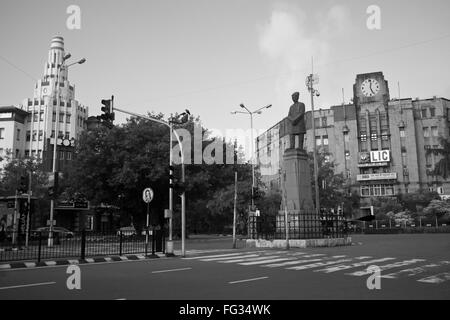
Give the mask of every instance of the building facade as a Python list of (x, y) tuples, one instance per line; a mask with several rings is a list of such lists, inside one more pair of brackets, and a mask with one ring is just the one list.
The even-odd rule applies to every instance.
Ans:
[[(4, 154), (9, 149), (14, 157), (37, 157), (43, 159), (47, 171), (53, 171), (53, 147), (56, 140), (57, 146), (57, 169), (61, 171), (66, 163), (72, 159), (74, 144), (83, 130), (87, 127), (86, 121), (88, 117), (88, 107), (82, 106), (75, 98), (75, 86), (70, 84), (68, 77), (68, 67), (63, 58), (66, 54), (64, 47), (64, 41), (62, 37), (54, 37), (51, 42), (43, 78), (36, 83), (34, 90), (33, 97), (26, 99), (13, 111), (14, 117), (10, 117), (10, 107), (0, 107), (0, 112), (3, 116), (0, 123), (0, 131), (4, 140), (8, 141), (8, 145), (2, 146)], [(15, 144), (10, 144), (12, 139)], [(55, 124), (58, 128), (55, 131)]]
[[(356, 191), (361, 197), (361, 207), (367, 207), (375, 197), (395, 196), (401, 193), (409, 193), (423, 189), (437, 192), (444, 197), (450, 195), (450, 181), (431, 174), (441, 156), (426, 151), (440, 147), (439, 138), (449, 139), (450, 121), (450, 100), (436, 97), (429, 99), (391, 99), (388, 84), (382, 72), (357, 75), (353, 90), (353, 103), (333, 106), (327, 109), (315, 110), (313, 117), (311, 111), (306, 113), (306, 131), (304, 147), (308, 152), (312, 152), (314, 142), (319, 150), (328, 153), (328, 160), (334, 162), (336, 173), (342, 173), (347, 180), (347, 184), (352, 191)], [(284, 127), (284, 119), (257, 138), (257, 159), (262, 181), (269, 190), (280, 190), (280, 175), (283, 156), (288, 142)], [(316, 133), (312, 129), (312, 121), (315, 121)]]

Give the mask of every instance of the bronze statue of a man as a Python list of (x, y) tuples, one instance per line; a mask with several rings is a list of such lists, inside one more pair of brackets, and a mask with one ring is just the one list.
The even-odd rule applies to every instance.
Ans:
[(292, 99), (294, 103), (291, 105), (287, 119), (287, 132), (289, 135), (289, 141), (290, 143), (288, 149), (290, 148), (295, 149), (295, 137), (298, 136), (299, 146), (298, 144), (298, 149), (302, 150), (303, 148), (304, 134), (306, 133), (305, 122), (305, 105), (299, 101), (299, 92), (292, 93)]

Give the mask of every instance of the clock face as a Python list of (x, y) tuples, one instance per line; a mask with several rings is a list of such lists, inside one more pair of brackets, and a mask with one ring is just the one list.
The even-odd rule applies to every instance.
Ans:
[(380, 90), (380, 85), (377, 80), (373, 79), (367, 79), (362, 83), (361, 88), (362, 93), (367, 97), (372, 97), (376, 95)]

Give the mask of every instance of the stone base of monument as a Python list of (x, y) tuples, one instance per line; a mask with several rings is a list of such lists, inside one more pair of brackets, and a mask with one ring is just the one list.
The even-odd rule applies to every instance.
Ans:
[[(352, 240), (350, 236), (346, 238), (337, 238), (315, 239), (295, 239), (289, 240), (289, 247), (292, 248), (325, 247), (348, 246), (352, 245)], [(246, 239), (246, 247), (267, 248), (277, 248), (282, 249), (286, 248), (286, 240), (266, 240), (260, 239), (256, 240), (250, 239)]]

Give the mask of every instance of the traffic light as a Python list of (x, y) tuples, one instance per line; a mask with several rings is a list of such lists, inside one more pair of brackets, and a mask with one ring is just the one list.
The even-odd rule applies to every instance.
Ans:
[(169, 188), (173, 189), (174, 187), (174, 176), (173, 174), (174, 170), (174, 166), (170, 165), (169, 168)]
[(102, 105), (101, 110), (104, 113), (99, 116), (97, 116), (97, 119), (101, 121), (103, 125), (104, 125), (111, 129), (113, 126), (113, 121), (115, 120), (114, 105), (114, 96), (112, 96), (111, 99), (107, 100), (105, 99), (101, 100)]
[(48, 195), (49, 197), (54, 199), (57, 197), (58, 191), (58, 176), (59, 178), (58, 172), (54, 172), (54, 175), (50, 185), (48, 188)]
[(20, 193), (27, 193), (28, 187), (28, 179), (27, 175), (24, 175), (20, 177), (20, 182), (18, 187), (17, 190)]

